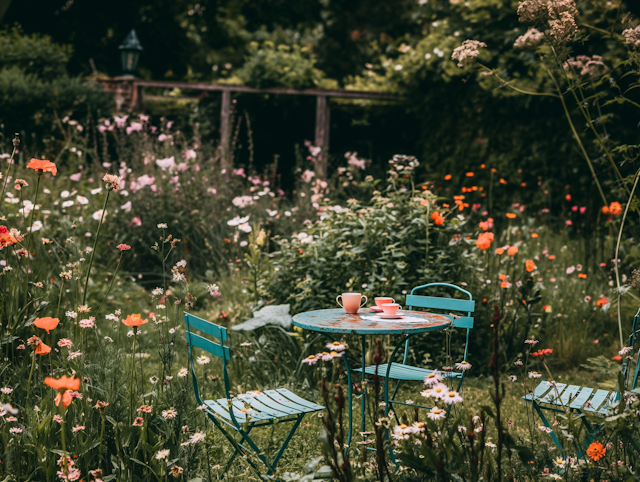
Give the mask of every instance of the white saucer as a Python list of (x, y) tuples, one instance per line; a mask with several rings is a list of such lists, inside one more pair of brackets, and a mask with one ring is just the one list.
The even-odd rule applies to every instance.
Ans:
[(400, 319), (404, 317), (406, 315), (403, 313), (397, 313), (393, 315), (388, 315), (386, 314), (382, 313), (378, 315), (380, 318), (387, 319)]

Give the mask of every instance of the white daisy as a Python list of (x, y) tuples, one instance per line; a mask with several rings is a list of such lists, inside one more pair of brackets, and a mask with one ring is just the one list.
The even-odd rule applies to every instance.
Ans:
[(446, 415), (446, 411), (443, 410), (437, 407), (433, 407), (427, 415), (428, 418), (432, 420), (437, 421), (443, 419)]

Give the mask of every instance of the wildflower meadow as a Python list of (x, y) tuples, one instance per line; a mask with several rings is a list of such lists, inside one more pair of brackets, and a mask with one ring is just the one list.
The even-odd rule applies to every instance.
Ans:
[(103, 50), (124, 27), (96, 4), (96, 25), (111, 32), (99, 40), (74, 1), (55, 6), (52, 25), (29, 24), (23, 5), (0, 5), (0, 478), (1, 482), (61, 481), (103, 482), (257, 480), (302, 481), (640, 481), (639, 321), (640, 304), (638, 92), (640, 69), (640, 11), (634, 2), (578, 0), (360, 2), (339, 6), (329, 2), (198, 3), (134, 0), (145, 53), (134, 30), (120, 47), (125, 76), (111, 77), (101, 71), (114, 69)]

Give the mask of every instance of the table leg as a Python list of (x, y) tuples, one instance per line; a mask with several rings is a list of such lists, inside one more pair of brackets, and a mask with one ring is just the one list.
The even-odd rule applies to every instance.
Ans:
[(361, 338), (362, 357), (361, 370), (362, 368), (361, 391), (362, 400), (361, 405), (361, 415), (362, 419), (361, 424), (361, 432), (366, 432), (366, 392), (365, 388), (366, 376), (365, 369), (366, 365), (365, 354), (366, 356), (365, 342), (365, 338), (364, 334)]

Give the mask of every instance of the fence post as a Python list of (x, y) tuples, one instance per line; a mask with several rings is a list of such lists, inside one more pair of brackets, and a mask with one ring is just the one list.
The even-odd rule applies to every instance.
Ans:
[(328, 150), (329, 146), (329, 124), (330, 112), (326, 95), (317, 95), (316, 112), (315, 137), (315, 146), (322, 148), (317, 158), (315, 169), (317, 179), (325, 180), (327, 176)]
[(230, 155), (229, 151), (230, 143), (230, 136), (229, 121), (231, 106), (231, 90), (222, 90), (222, 98), (220, 120), (220, 139), (221, 161), (221, 165), (225, 168), (229, 169), (229, 159)]

